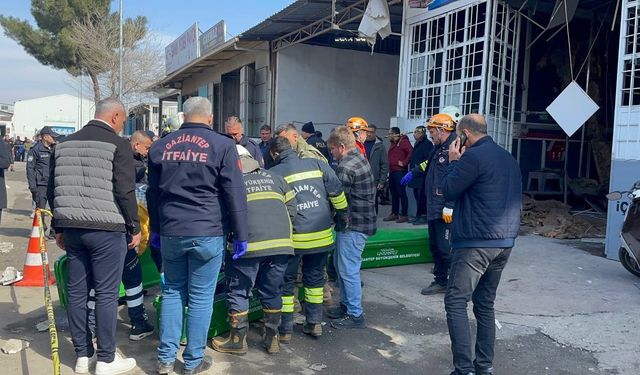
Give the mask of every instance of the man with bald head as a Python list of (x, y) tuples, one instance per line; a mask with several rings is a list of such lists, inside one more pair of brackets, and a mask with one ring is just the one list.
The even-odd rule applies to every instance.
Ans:
[[(484, 117), (478, 114), (463, 116), (457, 125), (458, 138), (449, 145), (449, 165), (442, 181), (441, 188), (445, 200), (455, 202), (452, 230), (452, 257), (445, 299), (445, 306), (455, 369), (452, 375), (492, 375), (495, 338), (495, 323), (494, 302), (502, 271), (506, 265), (519, 230), (522, 191), (520, 170), (517, 162), (509, 152), (498, 145), (487, 134), (487, 125)], [(473, 310), (477, 323), (477, 334), (474, 357), (466, 304), (473, 300)]]
[[(118, 295), (126, 251), (139, 245), (140, 233), (135, 192), (135, 179), (132, 153), (129, 143), (117, 134), (123, 130), (126, 117), (125, 107), (117, 99), (109, 98), (96, 103), (95, 118), (55, 147), (52, 157), (48, 188), (48, 196), (53, 214), (52, 225), (55, 229), (57, 245), (67, 253), (68, 293), (68, 304), (67, 311), (72, 339), (77, 358), (74, 371), (78, 373), (88, 373), (90, 367), (95, 366), (95, 373), (101, 375), (127, 372), (137, 366), (134, 358), (123, 359), (116, 352), (115, 339)], [(94, 347), (91, 333), (88, 327), (87, 306), (89, 290), (95, 288), (95, 303), (97, 351)]]
[(182, 332), (183, 312), (186, 303), (188, 310), (186, 322), (188, 341), (183, 354), (185, 375), (203, 372), (211, 365), (212, 359), (204, 354), (218, 275), (224, 255), (225, 236), (228, 232), (232, 239), (233, 259), (241, 258), (248, 250), (248, 220), (247, 195), (235, 142), (211, 129), (213, 118), (210, 102), (206, 98), (192, 97), (183, 104), (185, 122), (177, 129), (154, 143), (149, 153), (149, 182), (146, 196), (152, 233), (160, 235), (162, 260), (164, 271), (163, 297), (160, 318), (160, 344), (158, 348), (158, 374), (168, 374), (173, 371)]
[(147, 132), (139, 130), (133, 133), (130, 139), (131, 147), (134, 154), (134, 163), (135, 167), (136, 183), (147, 184), (147, 155), (154, 139)]

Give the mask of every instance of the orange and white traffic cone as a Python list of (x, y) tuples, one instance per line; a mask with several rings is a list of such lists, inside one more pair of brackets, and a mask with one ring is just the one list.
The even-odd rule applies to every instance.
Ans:
[[(28, 244), (27, 254), (23, 272), (23, 279), (12, 285), (19, 286), (44, 286), (44, 275), (42, 259), (40, 248), (40, 231), (38, 219), (39, 215), (35, 215), (33, 223), (31, 235)], [(48, 274), (48, 282), (50, 286), (56, 282), (51, 275), (49, 267), (48, 260), (46, 260), (46, 271)], [(43, 243), (46, 249), (46, 243), (43, 238)], [(45, 260), (46, 258), (46, 250), (45, 251)]]

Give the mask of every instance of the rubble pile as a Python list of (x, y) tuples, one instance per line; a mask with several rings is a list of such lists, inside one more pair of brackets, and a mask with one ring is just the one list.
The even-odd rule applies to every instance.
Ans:
[(548, 237), (560, 239), (574, 239), (588, 237), (604, 237), (606, 228), (606, 222), (601, 218), (590, 215), (578, 214), (571, 214), (570, 207), (556, 200), (547, 200), (543, 201), (535, 200), (528, 196), (523, 196), (523, 208), (521, 216), (521, 234), (538, 234)]

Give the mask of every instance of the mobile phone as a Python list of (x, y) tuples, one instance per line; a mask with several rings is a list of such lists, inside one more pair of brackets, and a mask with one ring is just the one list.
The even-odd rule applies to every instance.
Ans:
[(462, 151), (462, 149), (465, 145), (466, 144), (467, 138), (465, 134), (460, 134), (459, 137), (460, 142), (459, 143), (459, 150)]

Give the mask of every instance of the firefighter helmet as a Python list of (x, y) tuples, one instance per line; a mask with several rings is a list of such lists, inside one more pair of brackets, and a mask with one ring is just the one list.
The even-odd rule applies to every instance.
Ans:
[(347, 125), (352, 132), (356, 132), (362, 130), (367, 131), (368, 129), (368, 125), (367, 121), (363, 118), (359, 117), (352, 117), (347, 120)]
[(446, 113), (440, 113), (433, 116), (428, 120), (427, 125), (428, 128), (439, 128), (448, 131), (455, 131), (455, 124), (452, 116)]

